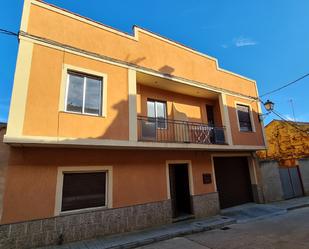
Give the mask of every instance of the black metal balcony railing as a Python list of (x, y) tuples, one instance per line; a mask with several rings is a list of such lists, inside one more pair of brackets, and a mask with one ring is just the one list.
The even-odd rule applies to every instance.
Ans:
[(142, 117), (140, 116), (137, 118), (138, 122), (138, 140), (141, 141), (164, 142), (181, 143), (211, 144), (226, 144), (225, 137), (225, 127), (216, 127), (201, 123), (166, 119), (158, 118)]

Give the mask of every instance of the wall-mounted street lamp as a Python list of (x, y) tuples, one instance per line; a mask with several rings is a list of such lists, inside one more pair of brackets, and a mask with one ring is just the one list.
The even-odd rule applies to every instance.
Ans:
[(272, 101), (268, 100), (264, 103), (263, 104), (264, 106), (267, 111), (269, 112), (273, 111), (274, 107), (274, 103)]
[(266, 116), (270, 114), (274, 109), (274, 103), (272, 101), (268, 100), (265, 102), (263, 102), (261, 101), (265, 108), (267, 112), (266, 114), (260, 114), (259, 117), (259, 121), (262, 122)]

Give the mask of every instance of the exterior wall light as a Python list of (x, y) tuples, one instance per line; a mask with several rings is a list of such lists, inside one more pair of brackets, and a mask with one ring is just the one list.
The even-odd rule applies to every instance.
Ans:
[(264, 103), (263, 104), (264, 106), (267, 111), (269, 112), (273, 111), (274, 107), (274, 103), (272, 101), (268, 100)]

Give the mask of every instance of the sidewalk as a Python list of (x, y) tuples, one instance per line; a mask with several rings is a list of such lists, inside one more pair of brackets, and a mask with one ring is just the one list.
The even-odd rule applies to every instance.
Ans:
[(278, 207), (274, 205), (270, 204), (261, 204), (251, 203), (247, 203), (242, 205), (229, 208), (221, 210), (221, 214), (225, 216), (236, 220), (236, 223), (244, 223), (255, 220), (259, 219), (263, 219), (265, 218), (283, 214), (287, 213), (286, 209), (282, 207)]
[(293, 199), (274, 202), (266, 204), (249, 203), (221, 210), (221, 214), (225, 216), (236, 220), (237, 223), (244, 223), (255, 220), (274, 216), (283, 214), (291, 210), (305, 207), (309, 207), (309, 196), (305, 196), (307, 197), (302, 197)]
[(309, 196), (304, 196), (306, 197), (301, 197), (293, 199), (280, 201), (271, 203), (270, 204), (277, 207), (282, 208), (287, 210), (287, 211), (304, 207), (309, 207)]
[(43, 247), (40, 249), (119, 249), (124, 249), (133, 248), (176, 237), (221, 228), (236, 223), (243, 223), (254, 220), (273, 216), (283, 214), (290, 210), (305, 207), (309, 207), (309, 196), (300, 198), (276, 202), (268, 204), (260, 204), (250, 203), (239, 206), (226, 209), (221, 211), (221, 215), (205, 219), (183, 221), (141, 231), (117, 235), (70, 243), (59, 246), (53, 246)]
[(198, 220), (191, 220), (169, 224), (155, 228), (129, 233), (112, 236), (101, 238), (70, 243), (59, 246), (53, 246), (43, 247), (40, 249), (109, 249), (122, 249), (133, 248), (168, 239), (176, 237), (204, 231), (220, 228), (235, 223), (236, 220), (222, 216), (216, 216), (210, 218)]

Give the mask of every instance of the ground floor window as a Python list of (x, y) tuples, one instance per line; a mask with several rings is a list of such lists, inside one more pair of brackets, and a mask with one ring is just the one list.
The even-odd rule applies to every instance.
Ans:
[(107, 185), (107, 172), (63, 172), (62, 198), (61, 211), (68, 211), (82, 209), (87, 208), (102, 207), (106, 207)]

